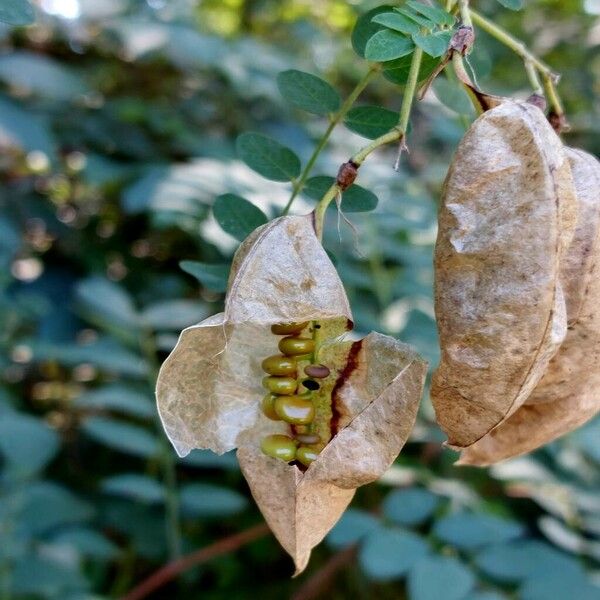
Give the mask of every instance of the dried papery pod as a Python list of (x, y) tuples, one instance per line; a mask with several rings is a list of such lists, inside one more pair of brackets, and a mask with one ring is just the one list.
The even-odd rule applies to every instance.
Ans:
[(313, 547), (319, 543), (339, 518), (353, 497), (356, 488), (376, 480), (389, 468), (405, 443), (414, 424), (425, 378), (427, 366), (411, 348), (387, 336), (372, 333), (359, 342), (344, 342), (345, 363), (341, 368), (333, 398), (335, 413), (334, 437), (305, 471), (296, 466), (263, 455), (253, 442), (255, 431), (244, 432), (237, 453), (239, 462), (253, 495), (271, 528), (281, 544), (294, 560), (297, 575), (306, 567)]
[(538, 108), (528, 103), (507, 102), (483, 114), (475, 121), (460, 143), (444, 185), (435, 256), (435, 300), (441, 347), (441, 362), (432, 380), (432, 399), (438, 421), (449, 437), (448, 444), (460, 450), (470, 446), (511, 415), (527, 400), (566, 335), (566, 310), (559, 278), (560, 262), (572, 237), (576, 219), (576, 201), (569, 164), (560, 141)]
[(568, 335), (557, 353), (550, 362), (546, 373), (524, 405), (505, 421), (462, 453), (459, 464), (486, 465), (530, 451), (576, 428), (594, 416), (600, 409), (600, 296), (600, 279), (598, 271), (600, 267), (600, 164), (597, 159), (579, 150), (565, 149), (572, 170), (579, 211), (575, 235), (561, 267), (561, 272), (567, 308), (568, 324)]
[[(240, 247), (234, 258), (224, 312), (183, 331), (177, 345), (160, 370), (157, 386), (158, 406), (163, 425), (178, 454), (183, 456), (195, 448), (206, 448), (221, 453), (237, 447), (240, 465), (258, 505), (277, 538), (294, 559), (297, 574), (305, 568), (311, 550), (333, 526), (353, 496), (355, 488), (378, 478), (390, 466), (405, 442), (414, 423), (426, 372), (426, 364), (409, 347), (381, 334), (371, 334), (358, 343), (343, 338), (352, 324), (347, 298), (338, 275), (314, 233), (312, 215), (304, 217), (281, 217), (256, 230)], [(289, 464), (261, 453), (261, 439), (274, 434), (293, 435), (293, 428), (285, 422), (271, 420), (261, 411), (263, 360), (277, 353), (278, 342), (283, 338), (270, 332), (273, 324), (310, 322), (318, 345), (317, 363), (328, 368), (319, 373), (318, 389), (310, 392), (316, 415), (311, 434), (321, 441), (313, 446), (319, 457), (307, 466), (295, 463)], [(306, 377), (299, 368), (299, 381)]]

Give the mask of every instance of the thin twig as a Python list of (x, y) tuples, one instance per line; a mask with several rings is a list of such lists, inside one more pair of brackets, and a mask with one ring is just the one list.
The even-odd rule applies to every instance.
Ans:
[(282, 211), (282, 215), (287, 215), (295, 199), (303, 189), (306, 182), (318, 157), (326, 145), (334, 129), (344, 118), (359, 96), (371, 80), (381, 69), (380, 64), (374, 64), (361, 80), (356, 85), (339, 109), (331, 118), (329, 125), (327, 129), (319, 141), (299, 178), (293, 185), (292, 192), (287, 204)]
[(333, 555), (328, 562), (303, 584), (294, 594), (290, 600), (314, 600), (321, 597), (326, 597), (330, 594), (325, 593), (331, 586), (338, 571), (349, 563), (353, 561), (356, 555), (356, 547), (352, 546)]
[(156, 571), (127, 594), (120, 600), (141, 600), (178, 576), (179, 574), (219, 556), (232, 552), (245, 545), (268, 534), (269, 529), (265, 522), (243, 531), (224, 538), (206, 547), (200, 549), (167, 564)]
[[(403, 142), (405, 135), (415, 94), (417, 89), (418, 76), (420, 69), (423, 52), (418, 46), (413, 53), (409, 74), (402, 101), (398, 125), (393, 128), (388, 132), (377, 138), (357, 152), (343, 167), (347, 165), (357, 170), (371, 153), (381, 146), (397, 141)], [(319, 202), (315, 210), (315, 229), (318, 239), (322, 239), (325, 215), (328, 206), (336, 197), (348, 187), (341, 182), (338, 175), (338, 179), (327, 191)]]

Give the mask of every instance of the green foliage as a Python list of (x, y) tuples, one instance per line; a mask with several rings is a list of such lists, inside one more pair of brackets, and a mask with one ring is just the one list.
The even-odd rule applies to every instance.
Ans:
[(290, 181), (299, 176), (301, 167), (300, 159), (288, 148), (280, 144), (275, 140), (258, 133), (244, 133), (238, 137), (236, 144), (238, 156), (251, 168), (264, 177), (276, 181)]
[[(400, 85), (404, 85), (408, 78), (411, 60), (411, 56), (406, 56), (383, 64), (384, 69), (383, 76), (390, 81)], [(438, 59), (427, 54), (425, 54), (422, 59), (421, 66), (419, 73), (419, 81), (422, 82), (431, 74), (439, 63)]]
[(397, 529), (386, 529), (372, 530), (361, 545), (359, 557), (360, 564), (368, 576), (381, 581), (385, 581), (405, 576), (429, 552), (425, 540), (415, 534)]
[(523, 0), (497, 0), (501, 5), (511, 10), (513, 10), (517, 11), (522, 9), (524, 4)]
[(339, 109), (341, 101), (338, 93), (330, 84), (318, 77), (311, 74), (296, 70), (287, 70), (277, 75), (277, 83), (280, 93), (289, 103), (298, 108), (317, 115), (324, 115), (335, 112)]
[(475, 583), (475, 578), (467, 567), (455, 558), (447, 557), (428, 557), (418, 563), (411, 572), (408, 581), (408, 590), (412, 600), (435, 600), (443, 597), (449, 600), (463, 600), (473, 588)]
[(366, 12), (357, 19), (351, 35), (351, 40), (354, 51), (361, 57), (365, 58), (366, 47), (368, 42), (374, 34), (382, 30), (381, 26), (374, 22), (374, 16), (391, 11), (393, 7), (389, 5), (382, 5)]
[(345, 118), (344, 123), (350, 130), (369, 139), (374, 139), (392, 129), (398, 122), (399, 116), (396, 112), (377, 106), (359, 106), (350, 110)]
[(253, 230), (267, 222), (267, 217), (263, 212), (246, 199), (234, 194), (223, 194), (215, 199), (213, 210), (215, 218), (224, 231), (228, 233), (240, 241), (246, 238)]
[(434, 512), (440, 503), (440, 498), (434, 494), (425, 489), (417, 488), (410, 488), (406, 489), (399, 489), (387, 496), (383, 505), (383, 510), (386, 518), (398, 525), (412, 526), (421, 524), (432, 517)]
[(385, 13), (377, 14), (372, 20), (372, 22), (382, 25), (387, 28), (401, 33), (410, 35), (418, 33), (420, 29), (419, 25), (414, 21), (407, 17), (396, 12)]
[(385, 29), (378, 32), (370, 38), (366, 45), (365, 52), (365, 59), (378, 62), (393, 60), (410, 54), (414, 48), (413, 42), (408, 38), (392, 30)]
[(428, 55), (435, 58), (440, 57), (446, 53), (452, 36), (452, 33), (448, 31), (440, 31), (427, 34), (413, 34), (412, 38), (415, 44), (423, 50)]
[(0, 21), (13, 25), (27, 25), (33, 22), (35, 18), (35, 14), (32, 5), (26, 0), (5, 0), (0, 8)]
[(221, 264), (209, 264), (196, 261), (182, 261), (180, 264), (181, 269), (192, 275), (202, 284), (210, 290), (217, 292), (225, 291), (227, 284), (227, 280), (229, 272), (229, 266)]
[[(366, 212), (376, 209), (378, 202), (378, 198), (374, 193), (354, 183), (342, 194), (341, 209), (345, 212), (353, 213), (358, 212)], [(334, 178), (325, 176), (316, 176), (308, 179), (303, 192), (312, 199), (319, 200), (334, 182)]]

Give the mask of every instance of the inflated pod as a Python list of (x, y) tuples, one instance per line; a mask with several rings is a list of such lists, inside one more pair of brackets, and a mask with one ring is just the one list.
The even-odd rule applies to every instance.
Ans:
[(545, 374), (523, 406), (502, 423), (462, 453), (460, 464), (485, 465), (530, 451), (576, 428), (594, 416), (600, 409), (600, 164), (596, 158), (581, 151), (567, 148), (566, 153), (571, 166), (578, 205), (578, 220), (573, 240), (561, 266), (561, 277), (565, 294), (568, 322), (567, 337), (551, 361)]
[(435, 255), (435, 308), (441, 347), (441, 362), (433, 376), (431, 395), (438, 422), (449, 438), (448, 444), (462, 450), (474, 443), (517, 411), (531, 394), (566, 335), (566, 310), (559, 275), (561, 261), (572, 238), (576, 220), (576, 202), (570, 168), (560, 141), (538, 108), (530, 104), (507, 102), (479, 116), (460, 142), (444, 184)]
[[(252, 233), (235, 254), (223, 313), (183, 331), (177, 345), (160, 370), (157, 386), (158, 407), (165, 430), (181, 457), (195, 448), (208, 448), (220, 454), (237, 447), (240, 467), (259, 506), (278, 540), (294, 559), (297, 573), (305, 568), (311, 552), (340, 517), (353, 496), (356, 488), (379, 478), (392, 463), (408, 437), (416, 417), (427, 367), (411, 348), (387, 336), (372, 333), (359, 342), (343, 338), (353, 323), (347, 298), (338, 275), (315, 234), (313, 216), (277, 218)], [(327, 365), (328, 372), (319, 371), (318, 390), (308, 391), (315, 410), (315, 419), (308, 427), (272, 420), (278, 396), (269, 396), (260, 404), (265, 392), (261, 385), (263, 359), (274, 354), (279, 340), (271, 330), (271, 325), (318, 322), (319, 356), (302, 359)], [(286, 462), (296, 447), (305, 447), (315, 445), (300, 452), (301, 461)], [(306, 330), (280, 334), (296, 337), (312, 335), (307, 324)], [(303, 441), (291, 439), (297, 433)]]

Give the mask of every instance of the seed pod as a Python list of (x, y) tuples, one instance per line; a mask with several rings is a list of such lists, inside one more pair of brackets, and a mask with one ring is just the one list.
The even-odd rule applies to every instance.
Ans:
[(262, 382), (264, 387), (272, 393), (276, 394), (285, 395), (294, 394), (297, 388), (297, 382), (294, 378), (288, 377), (280, 377), (268, 376), (263, 378)]
[(288, 356), (274, 355), (263, 360), (261, 366), (264, 371), (271, 375), (280, 376), (295, 376), (297, 371), (297, 365), (296, 360)]
[[(375, 480), (392, 464), (414, 424), (427, 366), (409, 347), (387, 336), (372, 334), (356, 343), (342, 338), (352, 325), (348, 303), (339, 277), (315, 235), (312, 216), (286, 217), (274, 220), (251, 234), (235, 254), (224, 312), (182, 332), (178, 344), (161, 368), (157, 385), (158, 408), (165, 430), (178, 453), (183, 456), (195, 448), (208, 448), (221, 453), (237, 447), (241, 469), (260, 508), (278, 540), (294, 559), (297, 574), (305, 568), (312, 549), (338, 520), (358, 486)], [(312, 393), (316, 417), (309, 432), (319, 435), (319, 457), (305, 469), (265, 455), (259, 447), (264, 436), (289, 434), (290, 424), (269, 420), (261, 411), (261, 359), (273, 353), (274, 338), (270, 328), (273, 323), (319, 321), (320, 358), (331, 370), (331, 376), (320, 380), (320, 389)]]
[(275, 401), (278, 396), (274, 394), (270, 393), (263, 397), (261, 404), (261, 408), (264, 415), (271, 420), (276, 421), (280, 421), (281, 419), (275, 411), (274, 406)]
[(538, 108), (526, 103), (507, 102), (483, 114), (475, 121), (459, 145), (444, 185), (435, 256), (435, 300), (441, 347), (441, 362), (433, 377), (431, 395), (438, 422), (449, 438), (449, 444), (460, 449), (471, 445), (516, 411), (528, 398), (566, 334), (566, 318), (563, 294), (559, 280), (559, 264), (572, 236), (576, 218), (576, 203), (570, 170), (560, 141)]
[(300, 446), (296, 451), (295, 458), (301, 463), (307, 467), (318, 458), (318, 453), (310, 448), (304, 446)]
[(311, 338), (301, 338), (290, 336), (281, 339), (278, 345), (279, 349), (284, 355), (291, 356), (297, 356), (309, 354), (313, 352), (316, 343)]
[(261, 449), (264, 454), (270, 457), (278, 459), (289, 463), (295, 459), (297, 443), (293, 439), (288, 436), (279, 434), (273, 434), (262, 439), (261, 444)]
[(319, 379), (320, 378), (325, 378), (329, 376), (331, 372), (329, 368), (324, 365), (319, 365), (314, 364), (304, 367), (304, 373), (310, 377)]
[(274, 410), (280, 418), (288, 423), (296, 425), (305, 425), (309, 424), (313, 421), (315, 414), (315, 409), (312, 402), (299, 396), (293, 396), (281, 396), (276, 399), (274, 405)]
[(301, 332), (308, 324), (308, 322), (302, 322), (300, 323), (285, 323), (275, 324), (271, 326), (271, 332), (276, 335), (284, 335), (297, 334)]
[(580, 426), (600, 410), (600, 292), (598, 269), (600, 263), (600, 164), (597, 159), (581, 151), (566, 148), (566, 152), (571, 166), (579, 211), (574, 238), (561, 266), (561, 272), (565, 295), (569, 328), (566, 339), (550, 363), (545, 374), (524, 405), (505, 421), (462, 453), (459, 464), (486, 465), (530, 451)]

